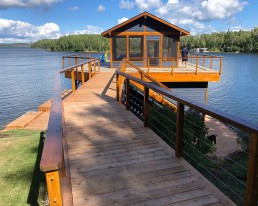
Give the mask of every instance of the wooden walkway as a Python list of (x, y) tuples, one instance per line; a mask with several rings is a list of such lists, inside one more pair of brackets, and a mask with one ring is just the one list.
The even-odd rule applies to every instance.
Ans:
[(207, 205), (211, 206), (226, 205), (233, 205), (230, 201), (213, 187), (207, 186), (197, 176), (198, 172), (193, 172), (186, 167), (186, 163), (174, 157), (174, 151), (167, 146), (157, 135), (148, 128), (144, 128), (142, 122), (122, 105), (115, 100), (116, 91), (115, 80), (115, 76), (113, 72), (101, 72), (64, 100), (64, 111), (69, 158), (72, 184), (74, 206), (89, 205), (167, 205)]

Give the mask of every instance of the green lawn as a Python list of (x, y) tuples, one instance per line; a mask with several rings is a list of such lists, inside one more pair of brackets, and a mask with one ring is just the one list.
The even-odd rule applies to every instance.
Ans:
[(37, 205), (46, 205), (46, 188), (44, 176), (39, 170), (39, 166), (43, 143), (43, 134), (40, 133), (40, 131), (16, 130), (11, 130), (13, 131), (0, 132), (0, 186), (1, 190), (0, 197), (0, 206)]

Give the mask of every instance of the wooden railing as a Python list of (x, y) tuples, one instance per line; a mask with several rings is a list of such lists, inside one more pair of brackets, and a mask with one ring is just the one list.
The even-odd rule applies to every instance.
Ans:
[[(175, 68), (184, 68), (183, 62), (182, 61), (183, 57), (179, 56), (177, 57), (162, 57), (164, 58), (156, 57), (149, 57), (145, 58), (139, 57), (129, 57), (130, 61), (135, 62), (143, 62), (143, 66), (141, 67), (147, 67), (148, 69), (148, 73), (151, 72), (151, 68), (170, 68), (171, 70), (171, 74), (174, 74)], [(218, 72), (220, 76), (222, 72), (222, 63), (223, 57), (217, 56), (211, 56), (206, 55), (202, 56), (188, 56), (187, 59), (187, 65), (193, 68), (193, 72), (197, 75), (201, 70), (206, 69), (219, 71)], [(157, 61), (156, 63), (152, 65), (152, 61)]]
[[(149, 94), (150, 90), (163, 95), (168, 98), (172, 99), (177, 102), (176, 135), (176, 139), (175, 156), (178, 158), (182, 157), (183, 151), (183, 139), (184, 133), (183, 129), (184, 123), (184, 116), (185, 106), (196, 110), (201, 113), (208, 115), (218, 120), (247, 132), (250, 134), (249, 152), (247, 172), (246, 191), (245, 190), (244, 205), (247, 206), (256, 206), (258, 199), (258, 135), (258, 126), (245, 120), (241, 119), (229, 114), (222, 112), (211, 107), (188, 99), (172, 92), (155, 84), (149, 83), (141, 79), (135, 77), (125, 72), (128, 60), (124, 59), (119, 65), (116, 70), (117, 80), (117, 88), (120, 89), (124, 81), (122, 81), (121, 77), (125, 78), (126, 90), (126, 109), (129, 109), (130, 95), (130, 90), (129, 88), (130, 82), (135, 82), (140, 85), (144, 86), (144, 102), (143, 100), (144, 108), (144, 126), (148, 126), (149, 106)], [(119, 96), (117, 96), (117, 100), (120, 100)], [(118, 91), (117, 95), (120, 95)]]
[[(141, 69), (135, 65), (127, 59), (125, 57), (124, 62), (125, 64), (129, 65), (129, 66), (134, 68), (140, 74), (141, 78), (141, 80), (147, 79), (148, 80), (152, 83), (158, 86), (166, 89), (171, 91), (173, 90), (169, 88), (149, 75)], [(159, 102), (169, 107), (174, 111), (176, 111), (176, 105), (175, 105), (167, 100), (163, 95), (158, 95), (151, 93), (150, 92), (150, 96), (154, 98)], [(124, 79), (121, 75), (120, 77), (117, 78), (117, 82), (119, 82), (118, 86), (117, 89), (117, 97), (119, 101), (121, 98), (122, 87), (120, 86), (119, 85), (121, 85)], [(123, 72), (126, 72), (126, 67), (124, 67), (122, 68)], [(139, 88), (139, 85), (135, 85), (138, 86)]]
[[(63, 59), (68, 58), (73, 59), (73, 58), (75, 59), (74, 65), (64, 69), (60, 71), (60, 73), (69, 72), (71, 73), (72, 90), (73, 92), (76, 90), (75, 73), (78, 73), (79, 70), (81, 74), (81, 81), (82, 85), (84, 84), (85, 80), (84, 71), (85, 73), (85, 65), (87, 65), (88, 69), (88, 73), (89, 77), (87, 78), (91, 79), (94, 73), (95, 76), (95, 74), (100, 72), (100, 58), (96, 58), (94, 59), (86, 57), (82, 59), (90, 59), (89, 61), (78, 64), (78, 60), (76, 60), (79, 57), (70, 56), (66, 57), (65, 55), (63, 58)], [(64, 66), (64, 59), (63, 61), (63, 68)], [(98, 61), (98, 66), (96, 66), (97, 64)]]
[[(82, 79), (84, 79), (84, 66), (88, 65), (88, 68), (91, 68), (89, 65), (95, 64), (94, 69), (96, 73), (96, 63), (100, 59), (92, 59), (88, 61), (80, 64), (78, 64), (70, 67), (56, 72), (55, 77), (54, 91), (53, 94), (52, 103), (49, 120), (46, 139), (44, 143), (44, 146), (40, 164), (40, 169), (45, 173), (48, 193), (49, 201), (50, 206), (55, 205), (62, 205), (73, 206), (71, 185), (69, 164), (65, 134), (62, 97), (61, 96), (62, 91), (61, 88), (61, 80), (59, 75), (67, 71), (71, 72), (72, 80), (72, 90), (75, 91), (74, 77), (74, 72), (80, 68), (81, 70)], [(90, 69), (89, 74), (92, 70)], [(82, 80), (82, 85), (84, 82)]]

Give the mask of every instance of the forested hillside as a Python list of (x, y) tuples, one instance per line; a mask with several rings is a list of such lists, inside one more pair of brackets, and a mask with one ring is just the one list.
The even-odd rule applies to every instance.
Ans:
[[(182, 37), (181, 40), (181, 46), (188, 45), (190, 49), (197, 48), (207, 48), (211, 51), (230, 52), (258, 52), (258, 27), (257, 27), (250, 31), (240, 31), (234, 32), (232, 31), (216, 33), (208, 34), (204, 34), (192, 36)], [(84, 34), (82, 35), (74, 35), (64, 36), (58, 39), (46, 39), (40, 40), (32, 44), (31, 48), (40, 48), (49, 50), (54, 51), (94, 51), (109, 51), (109, 39), (105, 38), (100, 35), (96, 34)]]
[(197, 48), (209, 48), (207, 49), (211, 51), (232, 52), (258, 52), (258, 27), (257, 27), (250, 31), (240, 31), (234, 32), (232, 31), (216, 33), (208, 34), (204, 34), (193, 36), (182, 37), (181, 40), (181, 46), (188, 45), (190, 49)]
[(36, 42), (31, 45), (32, 48), (40, 48), (49, 50), (54, 51), (77, 51), (75, 52), (82, 51), (108, 51), (109, 49), (109, 40), (97, 34), (84, 34), (82, 35), (72, 35), (60, 37), (59, 39), (46, 39), (40, 40)]

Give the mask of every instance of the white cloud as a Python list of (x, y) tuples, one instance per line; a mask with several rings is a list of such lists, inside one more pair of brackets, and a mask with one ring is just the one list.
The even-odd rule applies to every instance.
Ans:
[(203, 11), (203, 15), (200, 19), (208, 20), (221, 19), (222, 19), (234, 16), (237, 13), (243, 10), (244, 6), (248, 4), (247, 2), (242, 2), (238, 0), (206, 0), (201, 3), (201, 7)]
[(50, 6), (54, 4), (63, 1), (61, 0), (1, 0), (0, 3), (0, 9), (6, 9), (14, 7), (28, 8), (42, 6)]
[(105, 30), (102, 28), (97, 26), (89, 25), (87, 25), (85, 30), (79, 30), (70, 32), (65, 35), (69, 35), (73, 34), (71, 35), (86, 34), (99, 34), (103, 32)]
[(119, 7), (122, 9), (128, 9), (129, 10), (133, 8), (134, 6), (134, 2), (132, 2), (128, 0), (120, 0)]
[(75, 11), (79, 10), (79, 7), (78, 6), (74, 6), (72, 7), (68, 7), (67, 10), (70, 11)]
[(158, 7), (162, 6), (163, 2), (162, 4), (162, 0), (135, 0), (135, 4), (138, 8), (139, 10), (144, 11), (151, 10), (149, 9), (156, 8), (160, 8)]
[(102, 12), (106, 9), (103, 5), (99, 5), (97, 9), (97, 11)]
[(27, 42), (34, 41), (45, 38), (51, 39), (60, 37), (60, 29), (58, 25), (54, 23), (50, 22), (40, 26), (36, 26), (26, 22), (10, 20), (8, 19), (4, 19), (0, 18), (0, 38), (2, 42), (8, 42), (12, 41), (19, 42)]
[(193, 1), (185, 0), (169, 0), (165, 3), (161, 3), (163, 4), (152, 8), (154, 8), (157, 15), (162, 18), (167, 20), (172, 23), (185, 29), (195, 33), (204, 32), (206, 33), (214, 30), (215, 29), (210, 27), (206, 24), (210, 21), (219, 20), (232, 20), (237, 13), (242, 11), (248, 3), (244, 0), (191, 0)]
[(123, 17), (120, 19), (118, 19), (118, 24), (122, 23), (128, 20), (128, 18), (127, 17)]

